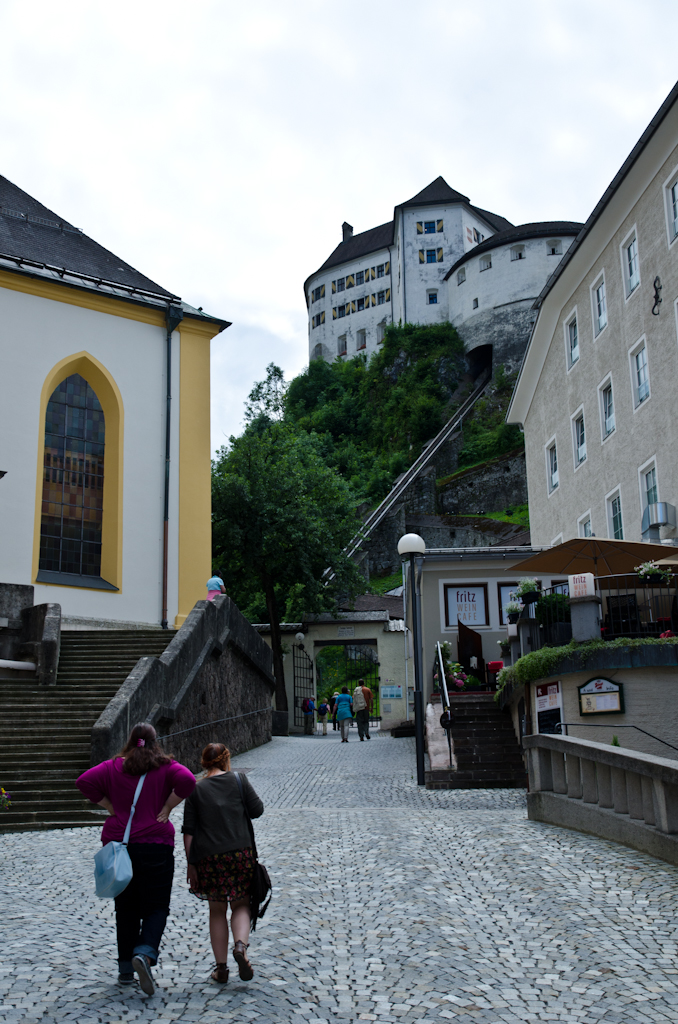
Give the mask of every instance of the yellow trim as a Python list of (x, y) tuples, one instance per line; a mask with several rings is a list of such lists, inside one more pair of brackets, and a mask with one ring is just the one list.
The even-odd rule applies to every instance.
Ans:
[(32, 578), (35, 583), (39, 566), (40, 536), (44, 463), (44, 450), (46, 411), (49, 398), (58, 385), (68, 376), (77, 373), (84, 377), (95, 391), (104, 412), (105, 427), (104, 482), (103, 503), (101, 577), (122, 591), (123, 469), (124, 408), (121, 394), (115, 381), (107, 369), (89, 353), (83, 351), (63, 359), (53, 367), (43, 383), (40, 402), (40, 429), (38, 449)]
[(197, 601), (206, 598), (205, 585), (211, 574), (211, 454), (210, 431), (210, 339), (220, 331), (217, 325), (184, 319), (178, 329), (180, 337), (179, 449), (178, 604), (175, 627), (181, 626)]
[(84, 290), (5, 271), (0, 271), (0, 286), (9, 289), (93, 310), (99, 312), (134, 320), (160, 327), (165, 327), (165, 310), (159, 311), (100, 294), (91, 294)]

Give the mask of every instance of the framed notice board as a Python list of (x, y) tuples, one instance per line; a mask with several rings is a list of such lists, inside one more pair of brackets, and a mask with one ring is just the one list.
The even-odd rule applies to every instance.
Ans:
[(599, 714), (607, 714), (624, 713), (623, 684), (601, 677), (597, 677), (590, 680), (579, 689), (580, 716)]

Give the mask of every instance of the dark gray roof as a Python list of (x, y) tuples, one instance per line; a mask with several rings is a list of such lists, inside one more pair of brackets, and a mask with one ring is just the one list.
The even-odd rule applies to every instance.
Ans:
[(56, 268), (64, 269), (91, 278), (119, 284), (168, 299), (178, 299), (174, 295), (135, 269), (5, 178), (0, 175), (0, 253)]
[(412, 198), (401, 204), (396, 208), (404, 208), (414, 206), (460, 203), (470, 204), (469, 198), (450, 187), (441, 175)]
[(550, 222), (534, 222), (516, 226), (496, 233), (464, 254), (450, 269), (445, 275), (444, 280), (448, 279), (456, 269), (472, 258), (483, 252), (494, 249), (499, 246), (533, 238), (556, 236), (576, 236), (583, 226), (580, 222), (558, 221)]
[(403, 602), (402, 597), (397, 597), (382, 595), (365, 594), (356, 596), (352, 602), (345, 602), (340, 605), (341, 610), (346, 611), (388, 611), (390, 618), (397, 619), (403, 618)]
[(323, 265), (311, 277), (321, 271), (343, 263), (354, 260), (389, 246), (393, 243), (393, 234), (394, 222), (391, 221), (353, 236), (345, 242), (340, 243)]
[(497, 232), (513, 227), (513, 223), (501, 216), (474, 206), (469, 204), (471, 209), (480, 217), (490, 224), (491, 227)]

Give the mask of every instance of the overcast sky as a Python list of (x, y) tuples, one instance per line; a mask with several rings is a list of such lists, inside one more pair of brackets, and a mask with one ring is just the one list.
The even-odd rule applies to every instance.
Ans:
[(0, 0), (3, 96), (0, 112), (0, 172), (160, 284), (234, 324), (212, 342), (212, 419), (214, 448), (242, 427), (242, 401), (273, 360), (291, 377), (307, 363), (307, 320), (302, 284), (341, 240), (341, 222), (348, 219), (356, 233), (391, 219), (394, 205), (409, 198), (439, 175), (477, 204), (517, 223), (546, 219), (585, 219), (675, 81), (675, 4), (665, 0), (422, 0), (318, 0), (233, 0), (78, 2)]

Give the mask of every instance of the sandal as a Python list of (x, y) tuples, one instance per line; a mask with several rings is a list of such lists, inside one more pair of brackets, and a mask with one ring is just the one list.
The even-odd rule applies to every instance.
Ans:
[(221, 984), (227, 984), (229, 977), (229, 970), (226, 964), (217, 962), (214, 969), (211, 974), (211, 978), (212, 980)]
[(247, 957), (246, 951), (250, 945), (239, 940), (234, 944), (233, 953), (234, 958), (238, 964), (239, 970), (239, 976), (241, 980), (248, 981), (252, 979), (254, 974), (253, 969)]

